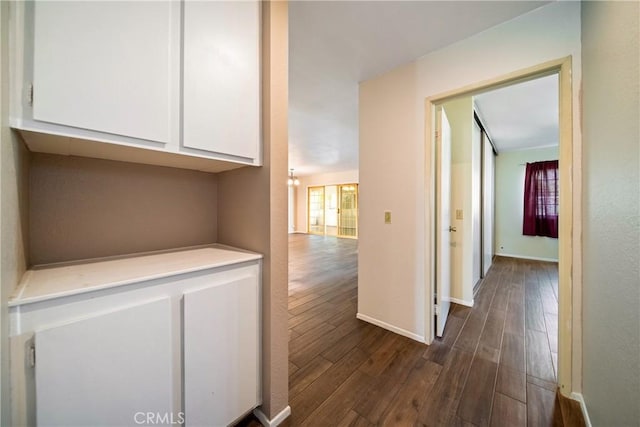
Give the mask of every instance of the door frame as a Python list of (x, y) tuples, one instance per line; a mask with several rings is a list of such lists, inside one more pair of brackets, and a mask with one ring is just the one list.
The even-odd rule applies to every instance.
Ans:
[(550, 75), (558, 74), (559, 82), (559, 172), (560, 176), (559, 193), (559, 206), (560, 210), (558, 247), (559, 251), (558, 275), (558, 385), (560, 392), (568, 397), (574, 389), (579, 389), (582, 362), (581, 341), (581, 314), (582, 306), (581, 259), (582, 255), (581, 240), (581, 140), (574, 140), (573, 121), (572, 58), (568, 56), (523, 69), (426, 98), (425, 104), (425, 188), (428, 194), (425, 198), (426, 242), (427, 254), (425, 262), (425, 309), (426, 343), (430, 344), (434, 340), (433, 315), (433, 298), (435, 289), (434, 263), (436, 246), (435, 237), (435, 138), (435, 112), (438, 105), (458, 97), (471, 96), (484, 92)]
[[(451, 297), (451, 268), (452, 260), (450, 247), (452, 226), (451, 215), (451, 188), (452, 144), (451, 127), (443, 105), (438, 105), (435, 111), (434, 162), (434, 200), (438, 211), (434, 211), (435, 246), (433, 259), (434, 263), (434, 302), (438, 307), (433, 316), (434, 322), (432, 329), (435, 336), (442, 337), (450, 311)], [(442, 183), (448, 181), (448, 196), (447, 211), (439, 209), (446, 204), (441, 202), (444, 195)], [(447, 180), (443, 179), (444, 152), (445, 142), (449, 145), (447, 149), (448, 175)], [(449, 248), (446, 258), (442, 253), (442, 248)], [(444, 125), (445, 121), (448, 135), (445, 141)], [(442, 318), (443, 333), (438, 334)], [(448, 270), (445, 275), (443, 266)], [(442, 292), (446, 288), (447, 293)], [(447, 231), (445, 230), (445, 220)], [(446, 263), (442, 262), (447, 259)]]

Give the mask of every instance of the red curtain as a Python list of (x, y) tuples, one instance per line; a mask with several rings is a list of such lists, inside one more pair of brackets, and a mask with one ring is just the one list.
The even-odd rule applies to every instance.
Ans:
[(534, 235), (558, 238), (558, 161), (554, 160), (526, 164), (524, 201), (523, 235)]

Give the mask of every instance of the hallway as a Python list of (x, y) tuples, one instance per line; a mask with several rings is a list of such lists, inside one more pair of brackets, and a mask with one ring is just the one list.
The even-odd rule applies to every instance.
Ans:
[[(557, 353), (557, 264), (498, 257), (478, 292), (473, 309), (454, 304), (443, 338), (427, 346), (356, 319), (357, 301), (357, 241), (299, 234), (289, 236), (289, 377), (291, 416), (283, 425), (412, 425), (445, 426), (453, 425), (536, 426), (563, 425), (558, 402), (555, 396)], [(563, 411), (568, 417), (577, 409), (563, 400)]]

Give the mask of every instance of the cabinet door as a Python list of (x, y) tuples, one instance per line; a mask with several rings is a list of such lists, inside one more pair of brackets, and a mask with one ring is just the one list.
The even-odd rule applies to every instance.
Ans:
[(183, 130), (183, 147), (256, 160), (259, 155), (260, 127), (260, 70), (259, 51), (260, 9), (258, 1), (185, 1), (184, 9)]
[(36, 363), (35, 367), (37, 420), (38, 425), (93, 426), (134, 425), (144, 417), (138, 412), (151, 412), (179, 419), (179, 414), (172, 414), (172, 373), (171, 318), (170, 302), (167, 298), (45, 329), (35, 332)]
[(39, 1), (35, 3), (33, 85), (33, 116), (35, 120), (125, 136), (165, 143), (170, 139), (170, 109), (172, 81), (172, 61), (177, 52), (172, 52), (172, 27), (177, 26), (176, 5), (168, 1), (125, 1), (121, 2), (101, 1)]
[(185, 422), (187, 426), (216, 425), (228, 425), (233, 421), (258, 405), (259, 392), (258, 387), (258, 353), (258, 305), (257, 280), (255, 276), (249, 276), (244, 278), (185, 293), (183, 302), (184, 354), (184, 382)]

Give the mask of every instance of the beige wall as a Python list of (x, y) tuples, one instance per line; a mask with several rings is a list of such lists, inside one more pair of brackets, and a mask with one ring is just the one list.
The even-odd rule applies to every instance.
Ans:
[(10, 409), (9, 368), (9, 328), (7, 302), (10, 295), (17, 285), (28, 264), (28, 211), (27, 189), (28, 183), (28, 152), (20, 140), (8, 127), (9, 86), (8, 71), (8, 2), (0, 2), (0, 149), (0, 314), (0, 425), (10, 425), (11, 416)]
[[(414, 144), (422, 144), (418, 122), (420, 113), (416, 101), (418, 90), (415, 64), (408, 64), (376, 79), (361, 84), (359, 99), (359, 163), (359, 198), (358, 303), (358, 314), (363, 318), (417, 339), (423, 339), (425, 333), (424, 316), (425, 293), (424, 272), (424, 197), (422, 193), (423, 157), (415, 151), (419, 148)], [(385, 224), (384, 211), (392, 211), (392, 224)]]
[(307, 199), (308, 193), (307, 189), (312, 186), (322, 186), (342, 184), (359, 183), (358, 169), (349, 171), (322, 174), (318, 174), (299, 177), (300, 183), (295, 189), (294, 196), (294, 229), (296, 232), (307, 233)]
[(173, 168), (77, 157), (33, 153), (30, 180), (30, 263), (36, 264), (83, 259), (181, 247), (217, 242), (217, 178), (215, 174)]
[(584, 325), (583, 334), (584, 348), (583, 395), (593, 425), (637, 426), (640, 419), (640, 141), (640, 113), (639, 22), (640, 10), (638, 2), (584, 2), (582, 8), (584, 172)]
[(7, 303), (9, 297), (17, 286), (29, 263), (28, 244), (28, 200), (26, 196), (28, 192), (29, 153), (20, 139), (3, 124), (0, 139), (0, 168), (1, 172), (0, 205), (1, 212), (0, 217), (0, 252), (1, 256), (0, 277), (0, 358), (2, 387), (0, 393), (2, 404), (1, 425), (11, 425), (8, 421), (10, 415), (9, 386), (9, 342), (8, 338), (9, 326)]
[(558, 260), (558, 239), (538, 236), (526, 236), (522, 234), (522, 225), (523, 215), (525, 163), (532, 162), (558, 159), (558, 146), (552, 147), (506, 152), (500, 152), (496, 159), (496, 179), (495, 186), (496, 226), (495, 231), (496, 253), (498, 255), (556, 261)]
[[(359, 312), (406, 331), (419, 338), (424, 336), (431, 326), (427, 324), (426, 280), (432, 274), (424, 263), (433, 257), (426, 243), (432, 236), (425, 226), (425, 209), (432, 196), (426, 188), (426, 175), (431, 173), (430, 167), (425, 170), (425, 99), (552, 60), (573, 55), (573, 104), (578, 106), (581, 76), (580, 55), (580, 4), (576, 2), (555, 2), (425, 56), (420, 59), (360, 85), (360, 181)], [(576, 107), (573, 119), (574, 141), (581, 141), (579, 111)], [(394, 211), (394, 225), (384, 225), (383, 212), (389, 209)], [(574, 236), (574, 243), (580, 243), (579, 229)], [(580, 158), (578, 154), (572, 161), (579, 167)], [(580, 214), (577, 208), (574, 220)]]
[(288, 96), (287, 86), (288, 48), (288, 7), (286, 1), (263, 2), (263, 168), (244, 168), (219, 174), (218, 201), (218, 242), (248, 249), (263, 253), (262, 310), (263, 327), (262, 334), (262, 388), (263, 404), (260, 410), (270, 419), (281, 413), (288, 405), (288, 314), (287, 310), (288, 292), (287, 286), (288, 250), (287, 217), (287, 177), (288, 133), (287, 118)]

